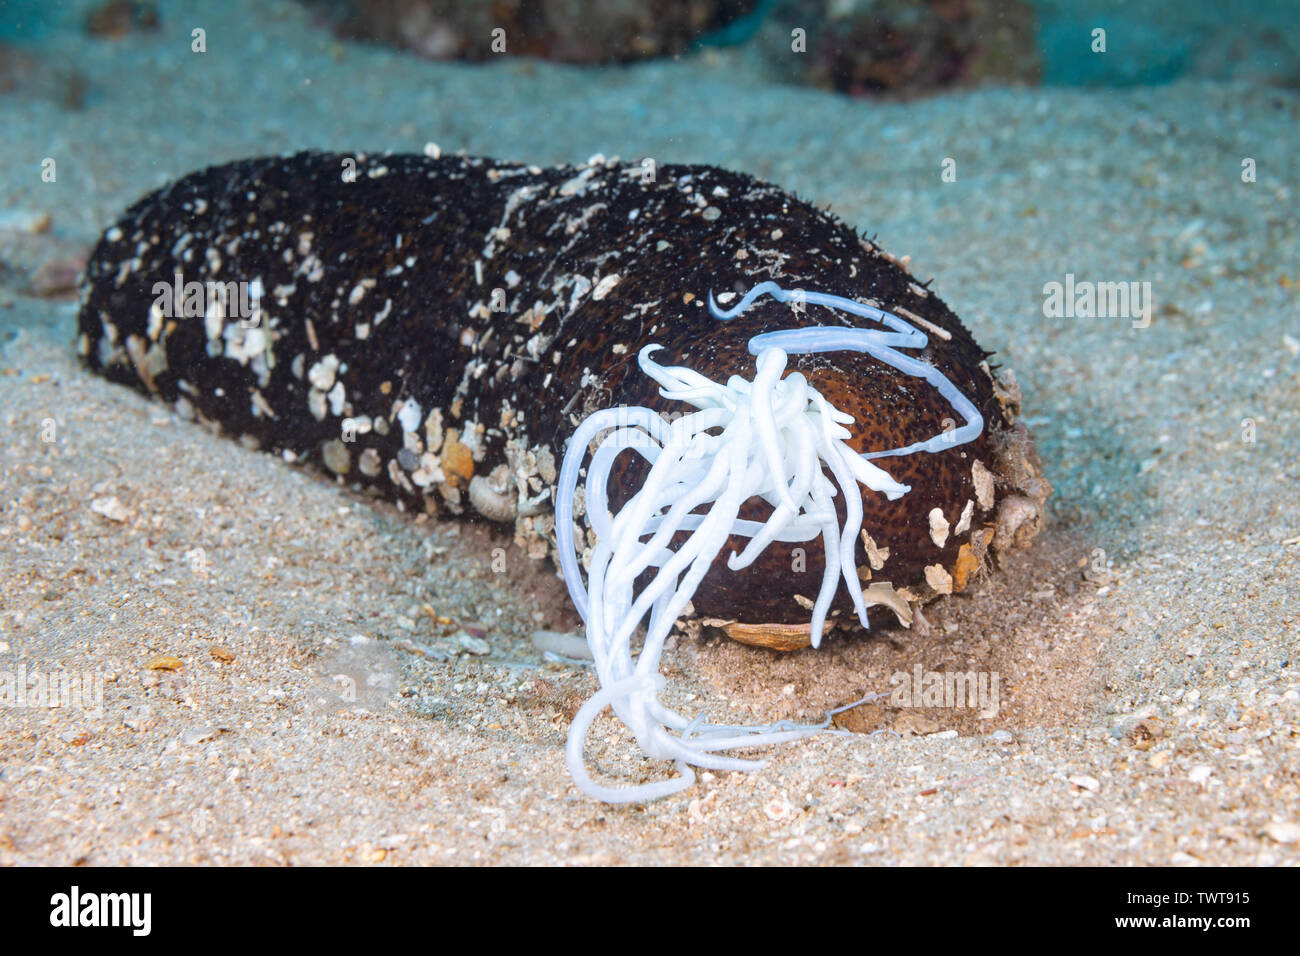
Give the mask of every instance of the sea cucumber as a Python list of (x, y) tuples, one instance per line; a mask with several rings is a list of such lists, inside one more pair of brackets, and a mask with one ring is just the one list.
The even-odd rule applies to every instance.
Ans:
[[(616, 409), (680, 412), (639, 360), (646, 347), (713, 382), (751, 376), (765, 346), (783, 346), (790, 370), (852, 423), (843, 442), (865, 459), (888, 453), (888, 476), (908, 493), (887, 495), (840, 483), (864, 517), (861, 537), (840, 543), (851, 558), (828, 570), (819, 550), (776, 541), (742, 567), (726, 556), (745, 551), (745, 535), (731, 533), (682, 609), (725, 627), (737, 639), (779, 648), (806, 646), (822, 633), (810, 623), (811, 597), (836, 567), (857, 568), (866, 604), (884, 604), (906, 624), (916, 603), (965, 588), (997, 548), (1023, 544), (1038, 528), (1048, 493), (1019, 410), (1015, 377), (995, 372), (963, 323), (895, 259), (827, 212), (747, 175), (710, 167), (605, 160), (546, 169), (462, 155), (444, 156), (433, 147), (423, 155), (304, 153), (236, 162), (193, 173), (142, 199), (103, 234), (86, 269), (78, 348), (89, 367), (172, 403), (179, 412), (294, 462), (307, 462), (408, 508), (514, 522), (516, 543), (535, 559), (556, 553), (555, 496), (560, 464), (578, 427), (594, 413)], [(649, 472), (648, 462), (625, 454), (602, 483), (613, 512), (632, 500)], [(572, 567), (591, 558), (599, 538), (577, 495), (574, 512)], [(854, 589), (841, 587), (819, 610), (833, 624), (854, 617)], [(739, 520), (762, 524), (774, 506), (757, 498), (739, 503)], [(844, 527), (850, 508), (842, 493), (834, 499), (837, 527)], [(892, 361), (880, 349), (916, 348)]]

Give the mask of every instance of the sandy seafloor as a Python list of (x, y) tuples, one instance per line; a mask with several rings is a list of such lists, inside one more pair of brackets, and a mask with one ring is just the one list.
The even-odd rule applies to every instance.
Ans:
[[(1059, 88), (962, 92), (906, 103), (868, 102), (764, 82), (734, 51), (630, 68), (588, 71), (515, 61), (481, 67), (435, 64), (331, 39), (293, 5), (240, 3), (163, 3), (164, 33), (110, 43), (59, 33), (42, 47), (50, 63), (75, 63), (89, 81), (86, 108), (71, 112), (49, 96), (0, 95), (0, 208), (50, 212), (56, 237), (84, 247), (141, 193), (207, 163), (299, 148), (420, 150), (425, 144), (547, 165), (602, 154), (719, 164), (767, 177), (835, 211), (911, 264), (1018, 377), (1055, 493), (1048, 531), (973, 593), (931, 605), (927, 636), (894, 629), (783, 657), (706, 636), (665, 654), (672, 706), (734, 722), (805, 716), (887, 686), (895, 670), (996, 670), (1004, 704), (996, 718), (868, 705), (849, 722), (859, 731), (891, 726), (903, 734), (827, 736), (773, 751), (763, 772), (705, 775), (690, 792), (646, 806), (608, 807), (579, 796), (563, 765), (568, 717), (596, 686), (590, 671), (542, 661), (530, 632), (575, 625), (553, 572), (510, 549), (507, 575), (491, 573), (490, 550), (509, 541), (451, 523), (420, 523), (174, 417), (170, 409), (83, 372), (74, 355), (75, 306), (0, 287), (0, 671), (60, 668), (106, 675), (103, 712), (8, 707), (0, 715), (0, 863), (452, 863), (1289, 864), (1300, 861), (1300, 458), (1299, 98), (1293, 90), (1190, 82), (1115, 92)], [(1098, 281), (1151, 281), (1157, 310), (1145, 330), (1124, 319), (1047, 319), (1042, 286), (1067, 274)], [(597, 772), (631, 781), (664, 773), (636, 756), (617, 723), (603, 718), (587, 744)], [(433, 613), (482, 626), (492, 654), (457, 654)], [(209, 54), (177, 56), (193, 24), (208, 29)], [(90, 507), (112, 497), (123, 507), (113, 521)], [(38, 178), (45, 156), (58, 159), (56, 184)], [(1256, 159), (1258, 182), (1241, 182), (1242, 157)], [(957, 182), (939, 181), (944, 157), (957, 159)], [(148, 669), (158, 654), (179, 659), (177, 671)]]

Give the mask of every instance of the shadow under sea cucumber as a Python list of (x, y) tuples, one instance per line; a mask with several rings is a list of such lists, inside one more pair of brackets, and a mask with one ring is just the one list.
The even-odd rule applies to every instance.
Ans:
[[(637, 363), (643, 347), (662, 346), (655, 358), (719, 381), (753, 374), (752, 338), (815, 326), (879, 329), (878, 311), (924, 334), (925, 346), (908, 359), (934, 370), (979, 412), (980, 434), (946, 448), (877, 460), (908, 492), (892, 499), (861, 487), (862, 536), (850, 545), (866, 599), (910, 622), (914, 606), (935, 596), (963, 590), (1000, 549), (1026, 544), (1039, 527), (1050, 487), (1041, 477), (1012, 374), (996, 374), (959, 318), (894, 259), (830, 214), (750, 176), (706, 166), (623, 164), (597, 157), (582, 165), (542, 168), (432, 151), (430, 155), (302, 154), (239, 161), (193, 173), (139, 200), (101, 238), (86, 269), (78, 348), (89, 367), (171, 403), (180, 412), (291, 461), (310, 463), (408, 508), (513, 523), (518, 544), (534, 559), (556, 554), (555, 491), (569, 440), (587, 416), (605, 409), (641, 407), (670, 417), (683, 411)], [(851, 419), (846, 445), (864, 455), (916, 445), (963, 424), (949, 400), (930, 383), (863, 350), (791, 352), (788, 367)], [(776, 541), (745, 568), (729, 568), (727, 555), (745, 550), (746, 536), (733, 533), (691, 596), (691, 609), (742, 641), (784, 649), (812, 641), (809, 613), (826, 565), (818, 550)], [(633, 498), (649, 466), (625, 455), (607, 478), (608, 503), (615, 511)], [(574, 559), (589, 561), (597, 540), (580, 492), (572, 503)], [(831, 622), (854, 619), (852, 598), (840, 587), (829, 610)], [(741, 520), (763, 522), (773, 505), (753, 498), (740, 507)], [(751, 296), (766, 281), (788, 295)], [(840, 526), (848, 515), (842, 494), (834, 502)], [(855, 302), (857, 312), (826, 303)]]

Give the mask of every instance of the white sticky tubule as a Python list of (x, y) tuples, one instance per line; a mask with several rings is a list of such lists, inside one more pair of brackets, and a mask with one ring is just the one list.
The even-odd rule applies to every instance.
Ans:
[[(869, 460), (919, 451), (938, 452), (975, 439), (984, 426), (977, 409), (936, 369), (896, 350), (925, 348), (926, 335), (891, 314), (851, 300), (816, 292), (790, 292), (769, 281), (753, 287), (732, 310), (720, 312), (710, 294), (708, 307), (719, 320), (738, 316), (761, 295), (835, 308), (883, 323), (894, 331), (822, 326), (773, 331), (755, 336), (748, 343), (757, 367), (752, 382), (734, 374), (724, 386), (687, 367), (661, 366), (649, 357), (661, 346), (648, 344), (637, 356), (641, 370), (660, 384), (660, 395), (698, 409), (672, 423), (648, 407), (604, 409), (583, 420), (570, 440), (558, 479), (555, 508), (557, 543), (562, 573), (576, 609), (583, 618), (601, 689), (576, 714), (566, 745), (567, 764), (578, 787), (589, 796), (607, 802), (642, 802), (677, 793), (694, 783), (693, 767), (726, 770), (758, 770), (763, 762), (719, 755), (715, 751), (774, 745), (821, 732), (830, 722), (815, 725), (719, 726), (685, 718), (658, 702), (665, 681), (657, 669), (665, 639), (732, 533), (752, 539), (740, 554), (732, 553), (726, 563), (734, 571), (752, 564), (772, 541), (803, 542), (822, 537), (826, 569), (811, 615), (811, 643), (817, 648), (840, 580), (844, 581), (863, 627), (870, 625), (853, 551), (864, 521), (859, 483), (893, 501), (911, 490)], [(906, 447), (858, 454), (846, 444), (853, 418), (833, 407), (799, 372), (782, 377), (790, 353), (857, 350), (932, 384), (967, 422), (963, 426)], [(675, 762), (678, 777), (623, 789), (593, 782), (584, 764), (583, 743), (592, 722), (604, 707), (611, 707), (648, 757)], [(615, 515), (610, 512), (606, 485), (618, 458), (633, 450), (651, 465), (644, 483)], [(596, 535), (585, 588), (580, 570), (574, 496), (591, 442), (607, 431), (591, 457), (585, 484), (587, 519)], [(773, 508), (766, 522), (739, 519), (741, 505), (757, 496)], [(641, 652), (633, 659), (630, 639), (644, 621), (648, 627)], [(635, 580), (650, 567), (659, 570), (641, 593), (634, 593)], [(832, 498), (845, 494), (846, 520), (841, 529)], [(689, 535), (676, 552), (667, 545), (681, 532)]]

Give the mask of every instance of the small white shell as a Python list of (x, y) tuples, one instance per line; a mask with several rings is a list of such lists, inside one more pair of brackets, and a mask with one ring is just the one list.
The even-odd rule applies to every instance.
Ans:
[(470, 503), (479, 514), (493, 521), (502, 522), (514, 522), (517, 512), (516, 496), (509, 487), (503, 487), (504, 482), (496, 482), (497, 474), (494, 470), (493, 477), (475, 476), (469, 481), (468, 494)]

